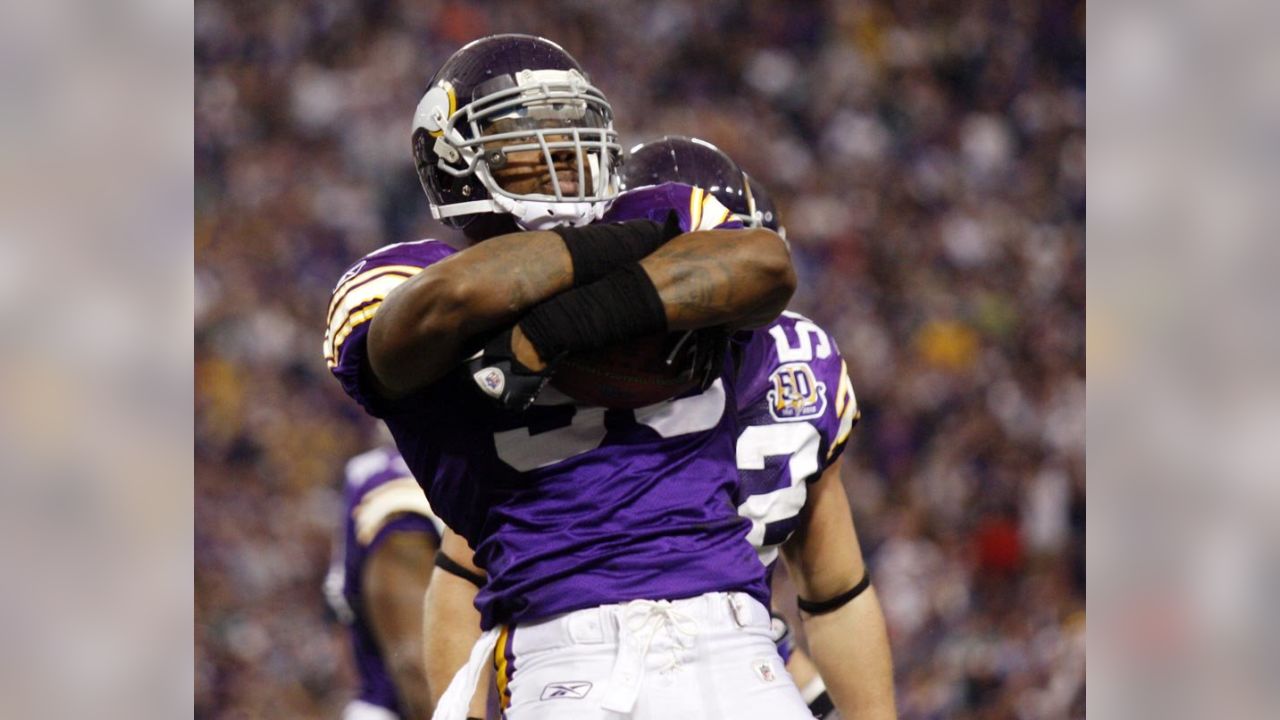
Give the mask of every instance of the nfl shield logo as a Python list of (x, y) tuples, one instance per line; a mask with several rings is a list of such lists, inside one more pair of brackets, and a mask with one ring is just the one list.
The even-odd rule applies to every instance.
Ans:
[(772, 682), (777, 678), (772, 668), (772, 664), (767, 658), (754, 661), (753, 666), (755, 671), (762, 681), (767, 682)]
[(473, 377), (481, 389), (487, 394), (495, 398), (500, 397), (505, 386), (505, 377), (502, 371), (496, 367), (489, 367), (476, 372)]

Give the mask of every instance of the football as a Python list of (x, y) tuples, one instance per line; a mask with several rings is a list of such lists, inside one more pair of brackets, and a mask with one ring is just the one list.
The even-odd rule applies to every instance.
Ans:
[(665, 360), (678, 343), (683, 333), (655, 335), (615, 345), (589, 353), (571, 354), (561, 361), (551, 380), (552, 385), (579, 403), (614, 408), (639, 408), (669, 399), (696, 386), (697, 382), (687, 371), (689, 363), (686, 347), (681, 350), (682, 357), (669, 367)]

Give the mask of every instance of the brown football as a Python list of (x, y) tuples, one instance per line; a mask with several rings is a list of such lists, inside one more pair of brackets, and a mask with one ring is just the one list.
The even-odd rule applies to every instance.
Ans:
[(551, 381), (552, 385), (580, 403), (614, 408), (636, 408), (654, 404), (673, 397), (694, 387), (697, 383), (685, 373), (689, 362), (677, 362), (669, 368), (664, 361), (680, 338), (680, 334), (649, 336), (588, 353), (571, 354), (561, 361)]

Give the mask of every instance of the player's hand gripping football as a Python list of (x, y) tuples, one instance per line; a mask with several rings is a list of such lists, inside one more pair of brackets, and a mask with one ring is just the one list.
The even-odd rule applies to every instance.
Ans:
[(522, 412), (531, 405), (550, 379), (554, 370), (554, 362), (545, 363), (541, 369), (533, 369), (519, 359), (513, 347), (514, 326), (500, 333), (488, 342), (480, 353), (468, 361), (467, 369), (473, 380), (481, 391), (505, 409)]
[(729, 344), (730, 333), (723, 327), (709, 327), (685, 332), (667, 357), (666, 364), (670, 367), (684, 367), (683, 373), (702, 390), (709, 388), (722, 373), (725, 357)]
[[(507, 410), (523, 411), (531, 405), (550, 379), (560, 358), (567, 354), (561, 351), (551, 358), (542, 358), (543, 365), (536, 369), (521, 361), (513, 341), (518, 338), (536, 361), (539, 352), (522, 334), (516, 336), (514, 327), (501, 333), (488, 342), (480, 354), (468, 361), (468, 371), (480, 390)], [(629, 221), (632, 226), (647, 224), (651, 234), (629, 235), (611, 235), (630, 223), (620, 223), (591, 226), (592, 231), (606, 234), (602, 236), (566, 236), (566, 244), (574, 258), (575, 279), (580, 283), (607, 273), (623, 260), (634, 261), (633, 254), (641, 247), (640, 257), (646, 255), (683, 232), (678, 214), (674, 210), (669, 212), (660, 228), (655, 221)], [(719, 365), (706, 357), (708, 336), (700, 332), (687, 334), (685, 340), (692, 338), (695, 342), (683, 343), (689, 377), (697, 377), (704, 387), (711, 382), (704, 377), (709, 371), (718, 374)], [(531, 314), (554, 307), (563, 313), (565, 308), (555, 303), (566, 303), (576, 290), (540, 304)], [(624, 247), (630, 239), (631, 246), (620, 257), (598, 252), (610, 248), (609, 244), (600, 244), (600, 240), (616, 242), (618, 247)], [(676, 365), (678, 349), (667, 360), (668, 367)], [(723, 355), (714, 351), (709, 354), (714, 358)], [(573, 230), (582, 233), (582, 227)], [(594, 255), (586, 249), (593, 248)]]

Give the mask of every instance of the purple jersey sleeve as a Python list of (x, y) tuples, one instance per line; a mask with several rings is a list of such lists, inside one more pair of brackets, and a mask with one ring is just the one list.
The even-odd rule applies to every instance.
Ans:
[[(819, 475), (840, 456), (858, 416), (856, 400), (845, 363), (833, 339), (819, 326), (799, 314), (788, 311), (768, 327), (752, 333), (741, 353), (738, 373), (742, 389), (739, 399), (739, 415), (744, 427), (806, 422), (817, 430), (819, 441), (817, 467)], [(817, 475), (805, 479), (815, 481)]]
[(730, 211), (711, 194), (699, 188), (677, 183), (664, 183), (659, 185), (642, 187), (624, 193), (616, 199), (604, 217), (605, 223), (645, 218), (663, 223), (670, 211), (675, 210), (679, 217), (682, 229), (686, 232), (698, 230), (743, 228), (742, 223), (731, 215)]
[(857, 415), (857, 407), (844, 363), (834, 342), (820, 327), (798, 314), (787, 312), (767, 328), (753, 332), (739, 345), (738, 381), (741, 388), (737, 408), (740, 427), (736, 448), (739, 483), (735, 500), (739, 513), (753, 522), (748, 538), (767, 567), (777, 558), (777, 547), (798, 528), (800, 513), (807, 499), (807, 484), (820, 478), (841, 454)]
[(456, 252), (446, 244), (432, 239), (386, 246), (367, 255), (343, 274), (335, 287), (328, 307), (323, 352), (327, 365), (347, 393), (373, 415), (382, 417), (388, 409), (366, 385), (367, 337), (369, 324), (387, 294), (426, 267)]

